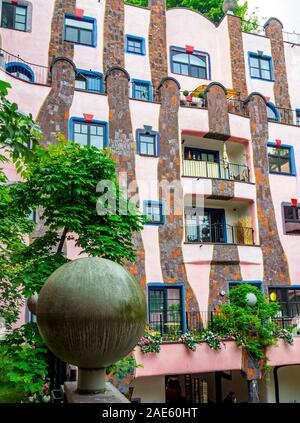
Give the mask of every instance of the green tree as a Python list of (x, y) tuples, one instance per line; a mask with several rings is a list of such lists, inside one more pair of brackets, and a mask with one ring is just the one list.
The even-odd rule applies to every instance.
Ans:
[[(217, 23), (221, 20), (224, 15), (222, 8), (224, 0), (167, 0), (167, 8), (184, 7), (200, 12), (208, 18), (215, 23)], [(259, 24), (257, 13), (255, 12), (251, 14), (248, 13), (248, 2), (246, 1), (242, 4), (237, 6), (234, 11), (235, 15), (240, 16), (243, 20), (243, 29), (249, 31), (258, 28)], [(126, 0), (127, 3), (133, 4), (139, 6), (148, 7), (148, 0)]]

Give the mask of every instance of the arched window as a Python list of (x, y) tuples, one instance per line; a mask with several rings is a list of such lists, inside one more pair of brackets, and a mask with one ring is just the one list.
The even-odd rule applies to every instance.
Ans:
[(278, 122), (280, 121), (280, 116), (278, 111), (276, 107), (276, 106), (271, 103), (268, 103), (266, 107), (267, 107), (267, 114), (268, 120)]
[(204, 79), (208, 79), (207, 65), (208, 59), (208, 55), (202, 54), (195, 52), (191, 54), (186, 52), (181, 49), (177, 48), (171, 48), (172, 58), (172, 72), (178, 74), (199, 78)]
[(26, 64), (21, 63), (17, 62), (11, 62), (6, 64), (5, 68), (7, 72), (16, 77), (25, 81), (30, 82), (34, 82), (34, 74), (31, 68)]

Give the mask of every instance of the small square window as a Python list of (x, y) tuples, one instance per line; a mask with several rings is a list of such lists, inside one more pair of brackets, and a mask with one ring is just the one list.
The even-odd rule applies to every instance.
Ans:
[(126, 52), (140, 55), (145, 55), (145, 41), (143, 38), (139, 37), (131, 36), (127, 35), (126, 40)]
[(164, 224), (163, 207), (161, 202), (144, 201), (144, 214), (150, 221), (146, 222), (146, 224)]
[(262, 56), (258, 55), (255, 53), (249, 53), (249, 57), (250, 75), (253, 79), (254, 78), (265, 80), (272, 81), (272, 58), (270, 57)]
[(150, 82), (148, 82), (133, 80), (132, 83), (132, 94), (133, 98), (138, 99), (151, 101), (152, 99), (152, 91)]
[(103, 78), (102, 74), (94, 72), (77, 70), (76, 72), (75, 83), (75, 88), (81, 90), (93, 92), (98, 93), (103, 93)]
[(94, 39), (95, 38), (96, 26), (94, 18), (84, 18), (79, 21), (76, 17), (72, 17), (67, 15), (65, 18), (65, 24), (64, 37), (65, 41), (73, 42), (79, 44), (90, 46), (95, 46), (96, 43)]
[(288, 175), (294, 175), (293, 169), (292, 156), (291, 152), (291, 148), (285, 147), (278, 147), (268, 144), (269, 173), (283, 174)]
[(105, 124), (99, 123), (91, 123), (74, 121), (72, 138), (74, 142), (79, 144), (83, 146), (94, 146), (100, 149), (105, 149), (106, 128)]

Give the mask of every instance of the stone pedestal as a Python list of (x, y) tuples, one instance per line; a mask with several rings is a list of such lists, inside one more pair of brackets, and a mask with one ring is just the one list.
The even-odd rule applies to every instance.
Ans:
[(77, 382), (65, 382), (64, 387), (65, 398), (65, 402), (70, 403), (130, 403), (130, 401), (123, 395), (110, 383), (106, 383), (106, 388), (104, 393), (80, 395), (77, 391)]

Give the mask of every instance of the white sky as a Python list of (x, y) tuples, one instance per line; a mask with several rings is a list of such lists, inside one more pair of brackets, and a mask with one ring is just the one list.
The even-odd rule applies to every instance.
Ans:
[[(265, 23), (263, 18), (267, 18), (274, 17), (278, 18), (283, 23), (284, 27), (284, 31), (291, 32), (295, 32), (300, 33), (300, 1), (298, 0), (248, 0), (249, 11), (252, 12), (257, 6), (259, 9), (260, 24), (264, 24)], [(239, 3), (244, 1), (240, 0)]]

